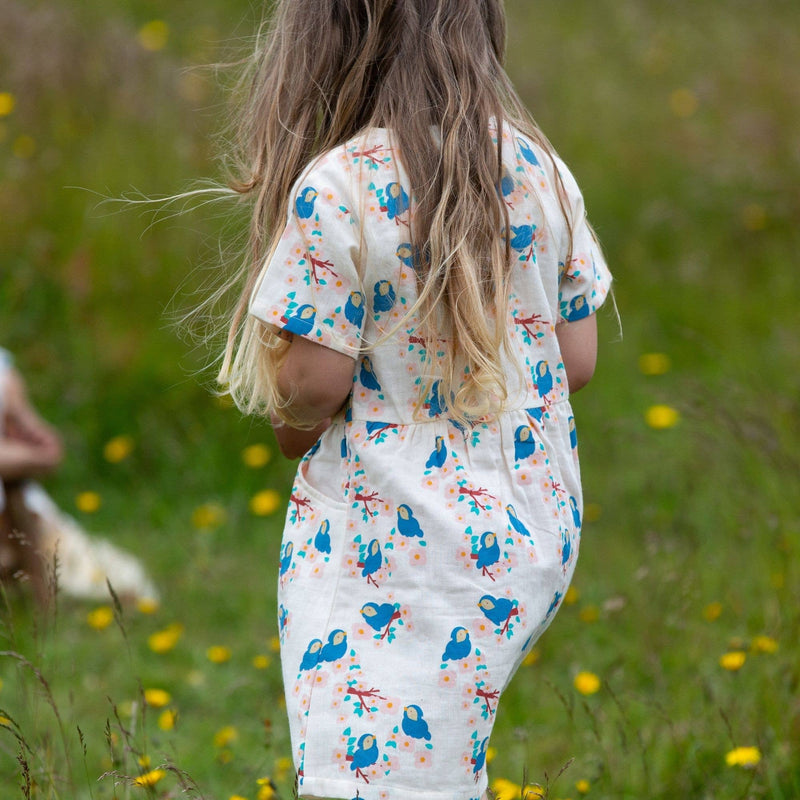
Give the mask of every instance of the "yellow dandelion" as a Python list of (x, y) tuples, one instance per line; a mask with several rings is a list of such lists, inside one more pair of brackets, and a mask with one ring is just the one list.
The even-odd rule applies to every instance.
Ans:
[(146, 754), (143, 754), (138, 757), (137, 762), (140, 767), (144, 769), (148, 769), (151, 764), (151, 760), (150, 756)]
[(174, 729), (177, 723), (178, 713), (176, 709), (169, 708), (162, 711), (158, 718), (157, 724), (160, 729), (164, 731), (169, 731)]
[(254, 444), (245, 448), (242, 452), (242, 459), (246, 466), (256, 469), (265, 466), (271, 459), (271, 451), (265, 444)]
[(592, 695), (598, 692), (601, 686), (600, 678), (594, 673), (587, 671), (581, 671), (574, 677), (574, 686), (577, 691), (584, 695)]
[(148, 615), (154, 614), (158, 611), (160, 604), (155, 598), (143, 597), (137, 601), (137, 608), (140, 613)]
[(679, 88), (670, 93), (669, 104), (672, 111), (675, 116), (685, 119), (691, 117), (697, 110), (699, 106), (699, 102), (697, 96), (692, 90), (685, 88)]
[(99, 494), (93, 491), (85, 491), (78, 494), (75, 499), (75, 503), (78, 510), (84, 513), (94, 513), (101, 507), (101, 499)]
[(145, 50), (152, 51), (162, 50), (166, 46), (169, 36), (169, 26), (162, 20), (152, 20), (144, 25), (140, 28), (137, 36), (139, 43)]
[(671, 360), (669, 356), (663, 353), (657, 352), (652, 353), (646, 353), (641, 355), (638, 360), (639, 371), (646, 376), (656, 376), (665, 374), (671, 369)]
[(106, 628), (113, 622), (114, 614), (113, 609), (109, 606), (100, 606), (89, 612), (87, 616), (87, 621), (90, 627), (96, 630), (102, 630)]
[(729, 671), (738, 671), (744, 665), (746, 658), (746, 653), (741, 650), (733, 650), (722, 655), (719, 659), (719, 663), (722, 668)]
[(252, 663), (253, 667), (260, 670), (266, 669), (271, 665), (271, 660), (269, 656), (262, 654), (258, 654), (252, 658)]
[(180, 623), (172, 623), (162, 630), (155, 632), (148, 637), (148, 646), (150, 650), (156, 653), (164, 653), (168, 652), (174, 648), (181, 637), (184, 629)]
[(575, 785), (576, 791), (581, 794), (587, 794), (590, 790), (590, 785), (589, 781), (585, 779), (582, 779), (577, 781)]
[(214, 746), (218, 748), (224, 748), (229, 746), (233, 743), (238, 740), (238, 731), (235, 726), (229, 725), (221, 728), (214, 734)]
[(703, 616), (707, 621), (712, 622), (717, 620), (721, 616), (723, 609), (722, 603), (718, 601), (713, 601), (705, 606), (703, 610)]
[(248, 799), (240, 795), (231, 795), (229, 799), (230, 800), (248, 800)]
[(523, 800), (544, 800), (545, 796), (545, 790), (538, 784), (531, 784), (524, 787)]
[(564, 596), (563, 603), (566, 605), (574, 605), (579, 599), (580, 595), (580, 591), (574, 586), (570, 586)]
[(727, 766), (740, 766), (746, 768), (754, 768), (760, 761), (762, 756), (759, 748), (751, 746), (749, 747), (738, 747), (728, 752), (725, 757)]
[(485, 756), (485, 760), (486, 764), (491, 764), (494, 760), (498, 750), (494, 747), (489, 746), (486, 750)]
[(531, 666), (537, 663), (540, 659), (541, 654), (539, 648), (533, 647), (530, 651), (525, 657), (523, 661), (523, 666)]
[(293, 767), (293, 763), (291, 758), (287, 756), (283, 756), (277, 760), (275, 765), (277, 774), (280, 775), (284, 775), (290, 771)]
[(680, 414), (678, 410), (668, 405), (662, 404), (657, 404), (648, 408), (645, 413), (645, 421), (648, 426), (657, 430), (662, 430), (671, 428), (678, 424), (680, 418)]
[(226, 518), (226, 513), (224, 508), (217, 503), (210, 502), (201, 505), (194, 509), (191, 519), (193, 527), (200, 530), (212, 529), (218, 527), (223, 524)]
[(37, 147), (35, 139), (31, 136), (26, 134), (21, 134), (13, 141), (12, 148), (12, 152), (17, 158), (25, 160), (30, 159), (35, 154)]
[(767, 213), (763, 206), (756, 203), (752, 203), (745, 206), (742, 210), (741, 215), (744, 228), (750, 232), (761, 231), (766, 227), (767, 221)]
[(103, 451), (104, 458), (111, 463), (119, 463), (128, 457), (134, 449), (134, 441), (132, 437), (127, 435), (120, 435), (112, 438), (105, 445)]
[(228, 662), (231, 657), (231, 651), (228, 647), (220, 645), (216, 645), (208, 648), (206, 652), (207, 657), (212, 663), (221, 664)]
[(16, 98), (12, 93), (3, 91), (5, 92), (0, 92), (0, 117), (4, 117), (9, 115), (14, 111), (16, 104)]
[(589, 604), (582, 607), (579, 612), (579, 619), (586, 623), (594, 623), (599, 619), (600, 613), (599, 608), (595, 605)]
[(4, 716), (0, 715), (0, 727), (12, 727), (12, 723), (10, 719)]
[(271, 652), (275, 653), (279, 653), (281, 648), (280, 639), (278, 636), (272, 636), (269, 641), (269, 648)]
[(272, 489), (267, 489), (259, 492), (252, 497), (249, 504), (250, 511), (255, 515), (260, 516), (266, 516), (272, 514), (280, 508), (281, 504), (281, 499), (279, 493)]
[(163, 708), (169, 704), (171, 700), (171, 695), (165, 690), (158, 688), (150, 688), (144, 690), (144, 699), (147, 705), (154, 708)]
[(269, 777), (263, 777), (258, 779), (257, 783), (259, 787), (257, 796), (257, 800), (273, 800), (277, 797), (277, 793), (273, 783)]
[(504, 778), (497, 778), (491, 782), (491, 789), (493, 794), (497, 800), (519, 800), (522, 796), (522, 786)]
[(756, 653), (760, 653), (771, 654), (776, 652), (779, 648), (779, 644), (774, 638), (764, 635), (759, 635), (754, 638), (751, 644), (751, 649)]
[(163, 769), (154, 769), (135, 778), (133, 782), (135, 786), (152, 787), (154, 786), (165, 777), (166, 773)]

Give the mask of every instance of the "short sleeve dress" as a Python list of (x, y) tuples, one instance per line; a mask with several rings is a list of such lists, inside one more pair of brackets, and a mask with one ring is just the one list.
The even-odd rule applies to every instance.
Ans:
[[(570, 581), (578, 552), (582, 507), (576, 433), (555, 327), (559, 320), (576, 320), (594, 313), (608, 293), (611, 277), (585, 217), (580, 190), (563, 162), (549, 160), (535, 144), (511, 128), (502, 129), (505, 171), (500, 189), (509, 211), (513, 272), (506, 318), (511, 344), (508, 359), (509, 402), (502, 414), (467, 427), (449, 420), (436, 384), (420, 398), (421, 374), (431, 348), (442, 346), (419, 335), (417, 318), (407, 315), (416, 298), (415, 257), (409, 236), (410, 188), (388, 131), (375, 128), (317, 159), (295, 186), (285, 231), (252, 296), (250, 311), (260, 321), (355, 357), (352, 394), (343, 411), (300, 463), (291, 494), (280, 552), (278, 600), (282, 669), (300, 795), (371, 800), (472, 800), (486, 790), (486, 752), (501, 693), (530, 649), (554, 617)], [(573, 243), (558, 202), (555, 169), (560, 175), (568, 200)]]

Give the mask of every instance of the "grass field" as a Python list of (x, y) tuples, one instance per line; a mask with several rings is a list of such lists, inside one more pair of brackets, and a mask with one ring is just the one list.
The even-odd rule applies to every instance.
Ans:
[[(788, 1), (710, 3), (619, 0), (510, 0), (509, 71), (538, 120), (576, 174), (614, 273), (624, 337), (610, 312), (600, 314), (601, 357), (596, 378), (573, 402), (579, 423), (587, 507), (581, 558), (569, 603), (507, 692), (495, 729), (490, 776), (503, 800), (518, 797), (524, 774), (550, 800), (800, 798), (800, 334), (797, 253), (800, 249), (800, 8)], [(293, 781), (275, 641), (275, 566), (292, 465), (280, 460), (268, 425), (241, 416), (210, 393), (209, 351), (181, 337), (169, 321), (218, 270), (246, 221), (236, 206), (205, 206), (178, 216), (102, 199), (182, 192), (196, 179), (221, 177), (215, 136), (224, 122), (226, 73), (203, 67), (241, 53), (258, 15), (246, 0), (84, 0), (0, 0), (0, 343), (14, 352), (39, 408), (64, 434), (68, 459), (46, 488), (90, 532), (138, 553), (163, 595), (157, 608), (83, 604), (63, 598), (44, 616), (23, 591), (7, 590), (0, 622), (0, 797), (79, 799), (198, 796), (211, 799), (291, 797)], [(77, 508), (76, 497), (95, 492), (100, 505), (92, 514)], [(107, 460), (106, 444), (123, 436), (122, 460)], [(269, 448), (268, 464), (253, 464), (254, 444)]]

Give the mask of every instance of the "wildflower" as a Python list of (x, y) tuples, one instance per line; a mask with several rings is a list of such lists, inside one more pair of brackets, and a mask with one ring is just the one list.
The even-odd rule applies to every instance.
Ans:
[(137, 602), (137, 607), (140, 613), (150, 615), (155, 613), (159, 607), (159, 602), (154, 598), (142, 597)]
[(576, 782), (575, 787), (579, 794), (587, 794), (590, 790), (590, 785), (589, 781), (585, 779), (581, 779)]
[(164, 731), (169, 731), (174, 729), (177, 722), (178, 714), (177, 710), (173, 709), (164, 709), (158, 717), (158, 721), (157, 723), (159, 728)]
[(144, 699), (147, 705), (154, 708), (162, 708), (168, 705), (171, 700), (171, 695), (165, 690), (157, 688), (152, 688), (144, 690)]
[(671, 368), (671, 361), (668, 355), (661, 353), (645, 353), (640, 356), (638, 360), (639, 371), (643, 374), (649, 376), (656, 376), (664, 374)]
[(257, 800), (273, 800), (278, 796), (274, 785), (269, 777), (263, 777), (258, 779), (257, 783), (259, 787), (257, 796)]
[(726, 764), (729, 766), (740, 766), (746, 768), (753, 768), (760, 762), (761, 758), (760, 750), (756, 747), (738, 747), (730, 751), (726, 755)]
[(226, 515), (225, 509), (217, 503), (205, 503), (194, 509), (191, 520), (194, 528), (201, 530), (219, 527), (225, 521)]
[(680, 118), (685, 119), (690, 117), (697, 111), (699, 104), (698, 98), (694, 92), (686, 88), (679, 88), (670, 93), (669, 104), (674, 115)]
[(133, 782), (136, 786), (152, 787), (165, 777), (166, 773), (163, 769), (154, 769), (135, 778)]
[(134, 447), (134, 441), (132, 437), (127, 435), (121, 435), (111, 438), (105, 445), (103, 450), (104, 458), (110, 463), (118, 463), (122, 461), (130, 455)]
[(230, 725), (223, 727), (216, 732), (214, 736), (214, 746), (218, 748), (223, 748), (227, 747), (238, 739), (238, 731), (234, 726)]
[(519, 800), (522, 796), (522, 786), (504, 778), (499, 778), (492, 781), (491, 788), (493, 794), (497, 800)]
[(538, 784), (531, 784), (524, 787), (523, 797), (522, 800), (544, 800), (545, 796), (545, 790)]
[(144, 769), (148, 769), (151, 763), (151, 759), (149, 755), (143, 754), (137, 758), (137, 762), (140, 767)]
[(744, 665), (746, 658), (746, 653), (741, 650), (736, 650), (723, 654), (718, 661), (721, 667), (729, 671), (737, 671)]
[(283, 756), (277, 760), (276, 765), (276, 771), (279, 776), (282, 776), (289, 772), (293, 765), (292, 759), (286, 756)]
[(89, 626), (96, 630), (102, 630), (108, 627), (112, 622), (114, 618), (113, 609), (109, 606), (101, 606), (88, 613), (87, 620)]
[(166, 22), (162, 20), (152, 20), (141, 27), (138, 33), (138, 39), (139, 43), (145, 50), (152, 51), (162, 50), (166, 46), (169, 36), (169, 28)]
[(16, 98), (11, 92), (0, 92), (0, 117), (4, 117), (10, 115), (14, 110), (16, 103)]
[(262, 654), (258, 654), (252, 658), (252, 663), (253, 667), (260, 670), (267, 669), (271, 663), (271, 659), (266, 655)]
[(580, 620), (586, 623), (595, 623), (599, 618), (599, 610), (597, 606), (590, 604), (581, 608), (579, 614)]
[(572, 605), (576, 603), (580, 597), (580, 593), (578, 589), (574, 586), (570, 586), (564, 596), (563, 601), (565, 605)]
[(247, 800), (247, 798), (245, 798), (239, 795), (231, 795), (229, 799), (230, 800)]
[(78, 494), (75, 499), (76, 506), (81, 512), (88, 513), (94, 513), (101, 507), (101, 498), (96, 492), (90, 491), (85, 491)]
[(219, 664), (225, 663), (231, 659), (231, 649), (225, 646), (218, 645), (209, 647), (206, 653), (207, 657), (212, 663)]
[(269, 645), (271, 652), (276, 653), (280, 652), (280, 639), (277, 635), (270, 638)]
[(674, 408), (670, 406), (662, 404), (657, 404), (648, 408), (645, 413), (645, 421), (648, 426), (654, 429), (659, 430), (669, 429), (677, 425), (680, 419), (680, 413)]
[(259, 492), (251, 498), (249, 506), (251, 512), (257, 516), (266, 516), (275, 512), (281, 506), (281, 501), (279, 493), (272, 489), (267, 489)]
[(0, 727), (11, 727), (12, 725), (11, 720), (7, 717), (0, 715)]
[(265, 444), (254, 444), (245, 448), (242, 452), (242, 459), (246, 466), (256, 469), (265, 466), (271, 459), (271, 451)]
[(533, 647), (530, 651), (525, 657), (523, 661), (523, 666), (531, 666), (535, 664), (539, 661), (541, 654), (538, 648)]
[(705, 606), (703, 610), (703, 616), (707, 621), (712, 622), (718, 619), (723, 611), (723, 607), (721, 603), (717, 601), (714, 601)]
[(164, 629), (151, 634), (148, 638), (148, 645), (151, 650), (156, 653), (164, 653), (173, 649), (183, 633), (183, 626), (179, 623), (172, 623)]
[(774, 653), (778, 650), (779, 646), (778, 642), (773, 638), (765, 635), (755, 636), (750, 647), (754, 652), (770, 654)]
[(581, 671), (574, 677), (574, 686), (577, 691), (584, 695), (592, 695), (599, 691), (601, 684), (600, 678), (594, 673), (587, 671)]
[(495, 758), (498, 750), (494, 747), (489, 746), (486, 750), (485, 756), (485, 760), (486, 764), (491, 764)]

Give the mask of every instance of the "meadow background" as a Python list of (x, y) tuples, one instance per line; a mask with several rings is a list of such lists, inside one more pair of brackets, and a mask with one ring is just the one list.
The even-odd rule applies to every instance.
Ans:
[[(592, 386), (576, 397), (587, 506), (581, 557), (569, 603), (510, 687), (495, 728), (490, 775), (504, 800), (517, 796), (525, 775), (547, 798), (800, 798), (800, 431), (800, 280), (800, 7), (790, 0), (700, 3), (683, 0), (510, 0), (509, 71), (539, 122), (576, 174), (613, 271), (624, 337), (609, 310), (600, 314), (600, 363)], [(178, 216), (102, 199), (179, 193), (197, 179), (223, 177), (219, 143), (232, 71), (210, 67), (245, 53), (260, 12), (251, 0), (0, 0), (0, 342), (14, 352), (40, 410), (63, 432), (68, 458), (46, 488), (90, 533), (108, 538), (142, 557), (162, 594), (156, 606), (60, 601), (43, 615), (24, 591), (5, 590), (0, 629), (0, 796), (48, 798), (289, 798), (293, 783), (276, 645), (275, 574), (283, 512), (293, 469), (278, 456), (269, 426), (242, 417), (212, 393), (211, 352), (180, 335), (169, 321), (232, 262), (246, 212), (235, 204), (203, 206)]]

